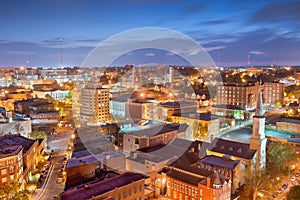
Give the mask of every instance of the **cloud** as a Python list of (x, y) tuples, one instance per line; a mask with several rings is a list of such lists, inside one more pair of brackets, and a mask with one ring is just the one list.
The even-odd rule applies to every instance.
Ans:
[(296, 2), (272, 2), (256, 12), (253, 16), (252, 19), (253, 22), (276, 22), (289, 21), (293, 21), (297, 22), (300, 21), (300, 14), (299, 9), (300, 11), (300, 6), (299, 2), (294, 1)]
[(186, 12), (191, 13), (195, 13), (199, 11), (204, 9), (206, 6), (203, 4), (196, 4), (185, 8)]
[(15, 50), (11, 50), (6, 52), (9, 54), (19, 56), (30, 56), (35, 54), (35, 52), (31, 51), (21, 51)]
[(226, 46), (216, 46), (212, 47), (206, 47), (205, 50), (209, 52), (210, 51), (220, 50), (226, 48)]
[(154, 54), (156, 53), (146, 53), (145, 56), (151, 56), (151, 57), (156, 55)]
[(217, 20), (207, 20), (199, 23), (210, 25), (218, 25), (222, 24), (229, 23), (233, 22), (233, 20), (219, 19), (215, 19)]
[(257, 51), (253, 50), (254, 51), (250, 51), (249, 54), (258, 55), (265, 55), (266, 53), (261, 51)]

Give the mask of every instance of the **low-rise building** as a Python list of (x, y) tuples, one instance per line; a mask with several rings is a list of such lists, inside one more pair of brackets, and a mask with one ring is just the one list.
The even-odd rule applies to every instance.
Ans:
[(125, 157), (123, 154), (115, 152), (106, 152), (101, 154), (95, 155), (89, 155), (82, 157), (78, 157), (80, 158), (73, 157), (69, 159), (66, 166), (67, 180), (66, 187), (68, 187), (81, 184), (82, 182), (86, 181), (95, 177), (99, 171), (104, 169), (107, 170), (113, 170), (123, 172), (125, 169)]
[(23, 180), (23, 149), (22, 145), (15, 145), (17, 146), (12, 146), (4, 147), (0, 148), (0, 189), (5, 185), (12, 182), (17, 182), (21, 184), (22, 184)]
[[(23, 114), (28, 115), (32, 112), (32, 110), (30, 106), (38, 105), (42, 103), (48, 103), (48, 101), (47, 99), (35, 98), (32, 99), (16, 101), (14, 103), (14, 109), (15, 113), (19, 114)], [(46, 104), (48, 105), (50, 104)]]
[(61, 200), (73, 200), (75, 196), (77, 200), (94, 199), (94, 200), (111, 199), (134, 200), (132, 199), (143, 200), (144, 198), (144, 177), (137, 174), (127, 172), (125, 173), (105, 180), (83, 185), (81, 187), (77, 187), (66, 191), (61, 194)]
[(182, 164), (176, 164), (167, 174), (167, 197), (174, 199), (190, 199), (199, 200), (203, 199), (208, 200), (231, 200), (231, 183), (229, 179), (227, 179), (216, 171), (214, 172), (199, 168)]
[(219, 116), (229, 117), (233, 117), (235, 119), (244, 120), (250, 118), (247, 115), (245, 110), (239, 106), (233, 105), (213, 105), (212, 108), (212, 114)]
[(172, 122), (177, 123), (184, 123), (188, 124), (191, 128), (194, 134), (194, 138), (209, 142), (215, 137), (219, 135), (220, 129), (220, 120), (215, 116), (214, 115), (201, 113), (202, 114), (196, 113), (184, 113), (180, 114), (174, 114), (171, 119)]
[(10, 111), (14, 110), (14, 104), (15, 100), (11, 98), (3, 97), (1, 97), (0, 100), (0, 106), (5, 108), (5, 109)]
[(231, 185), (232, 193), (237, 189), (241, 187), (241, 186), (238, 179), (240, 175), (239, 173), (241, 173), (240, 169), (239, 160), (232, 160), (230, 155), (226, 155), (222, 157), (220, 157), (211, 155), (205, 157), (198, 161), (198, 167), (201, 168), (211, 171), (216, 171), (224, 176), (226, 179), (231, 180), (232, 186)]
[(168, 144), (172, 140), (177, 137), (179, 138), (192, 140), (192, 132), (187, 124), (165, 123), (160, 122), (156, 121), (145, 121), (144, 126), (143, 124), (121, 129), (118, 134), (120, 137), (118, 143), (121, 148), (122, 146), (124, 153), (129, 153), (138, 149), (146, 147), (153, 146), (160, 144)]
[(0, 138), (0, 148), (6, 148), (12, 146), (22, 146), (23, 148), (23, 173), (25, 181), (28, 181), (33, 171), (36, 169), (37, 165), (41, 159), (44, 152), (44, 144), (43, 140), (33, 140), (22, 136), (18, 134), (14, 135), (10, 135), (2, 136)]
[(0, 122), (0, 136), (6, 135), (9, 134), (18, 134), (22, 135), (26, 137), (28, 136), (28, 134), (32, 132), (31, 121), (32, 120), (16, 120), (10, 121), (9, 119), (5, 119), (7, 120), (3, 122)]
[(50, 89), (40, 89), (38, 90), (33, 90), (33, 96), (36, 98), (47, 98), (47, 96), (49, 96), (56, 100), (62, 100), (66, 99), (67, 94), (68, 96), (69, 90)]

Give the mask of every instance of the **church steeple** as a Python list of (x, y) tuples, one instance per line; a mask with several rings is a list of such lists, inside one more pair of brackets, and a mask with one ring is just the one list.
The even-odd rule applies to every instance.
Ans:
[(250, 149), (256, 150), (257, 156), (256, 154), (256, 159), (255, 163), (259, 165), (260, 170), (264, 170), (266, 165), (266, 144), (267, 140), (265, 136), (265, 119), (263, 107), (262, 92), (262, 87), (261, 82), (260, 80), (259, 89), (259, 90), (257, 98), (257, 106), (255, 114), (255, 116), (253, 116), (253, 120), (252, 135), (250, 139), (249, 138)]
[(260, 117), (264, 116), (263, 104), (262, 91), (262, 87), (261, 82), (260, 80), (259, 86), (259, 90), (258, 94), (257, 105), (256, 109), (255, 116), (260, 116)]

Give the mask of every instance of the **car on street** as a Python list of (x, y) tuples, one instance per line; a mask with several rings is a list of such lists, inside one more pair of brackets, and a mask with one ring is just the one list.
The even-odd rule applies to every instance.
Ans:
[(59, 184), (62, 183), (62, 179), (63, 178), (59, 177), (56, 182)]
[(300, 173), (298, 171), (295, 176), (298, 177), (300, 176)]
[(288, 184), (283, 184), (282, 187), (283, 189), (287, 189), (288, 188)]
[(292, 177), (291, 180), (293, 182), (297, 179), (294, 177)]
[(280, 188), (278, 191), (279, 195), (280, 194), (285, 190), (284, 188)]
[(273, 194), (272, 197), (275, 198), (279, 195), (278, 194), (277, 192)]

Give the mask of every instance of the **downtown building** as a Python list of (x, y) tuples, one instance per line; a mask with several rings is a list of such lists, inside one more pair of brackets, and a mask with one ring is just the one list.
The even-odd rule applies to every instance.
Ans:
[(269, 83), (270, 82), (265, 82), (263, 85), (263, 102), (266, 104), (273, 104), (277, 102), (279, 102), (282, 104), (284, 100), (284, 95), (285, 87), (284, 83), (277, 82), (273, 82)]
[(219, 105), (231, 105), (239, 107), (244, 110), (254, 110), (256, 106), (257, 95), (259, 84), (258, 82), (252, 83), (246, 83), (226, 82), (222, 85), (217, 86), (216, 100), (216, 104)]
[(216, 171), (214, 172), (187, 165), (182, 164), (178, 164), (173, 166), (171, 170), (167, 173), (167, 196), (172, 199), (198, 200), (231, 200), (231, 183), (230, 179), (226, 179), (223, 175)]
[(4, 147), (0, 148), (0, 188), (4, 187), (3, 186), (12, 182), (17, 182), (21, 184), (22, 184), (23, 180), (23, 147), (20, 145), (16, 145), (14, 146)]
[(101, 83), (95, 82), (88, 82), (81, 90), (81, 101), (80, 118), (83, 123), (96, 124), (103, 122), (107, 122), (107, 121), (111, 120), (110, 107), (110, 98), (109, 89), (105, 88), (102, 87)]

